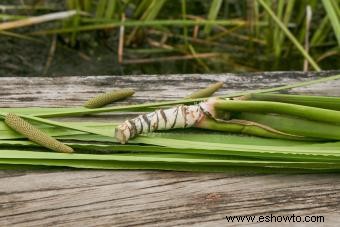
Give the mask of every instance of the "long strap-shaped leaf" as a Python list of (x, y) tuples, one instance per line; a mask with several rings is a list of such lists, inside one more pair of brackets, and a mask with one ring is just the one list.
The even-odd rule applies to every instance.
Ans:
[[(108, 154), (127, 153), (133, 152), (133, 154), (150, 154), (163, 157), (167, 154), (188, 154), (206, 156), (210, 158), (228, 158), (232, 157), (239, 160), (244, 159), (270, 160), (283, 161), (301, 161), (305, 162), (309, 161), (328, 162), (340, 162), (339, 152), (337, 153), (340, 147), (340, 143), (331, 143), (308, 145), (296, 147), (292, 147), (297, 151), (305, 149), (318, 150), (324, 150), (326, 147), (326, 153), (321, 152), (318, 154), (314, 152), (306, 153), (301, 153), (297, 152), (293, 153), (289, 152), (275, 151), (270, 152), (266, 151), (236, 151), (232, 150), (228, 151), (197, 149), (185, 149), (173, 148), (158, 146), (125, 145), (108, 145), (95, 143), (93, 144), (89, 142), (83, 143), (65, 143), (77, 149), (77, 152), (93, 153)], [(22, 147), (29, 149), (35, 148), (39, 146), (29, 141), (0, 141), (0, 144), (7, 146), (12, 145), (16, 146), (12, 150)], [(276, 147), (270, 147), (274, 150)]]
[(296, 104), (302, 105), (323, 108), (328, 109), (339, 110), (340, 112), (340, 97), (319, 96), (301, 95), (282, 94), (272, 93), (259, 93), (257, 94), (252, 94), (245, 98), (250, 100), (269, 101), (280, 102)]
[(52, 166), (57, 167), (64, 167), (81, 168), (92, 169), (131, 170), (166, 170), (200, 172), (217, 172), (240, 173), (248, 173), (252, 174), (257, 173), (328, 173), (339, 172), (338, 168), (331, 167), (325, 168), (303, 168), (267, 167), (246, 166), (248, 167), (231, 165), (230, 166), (212, 165), (185, 164), (169, 163), (153, 163), (137, 162), (139, 163), (131, 162), (106, 161), (76, 160), (67, 160), (33, 159), (0, 159), (0, 168), (5, 169), (37, 169), (48, 166), (49, 170)]
[(86, 160), (95, 162), (106, 161), (112, 161), (130, 163), (152, 163), (185, 164), (211, 165), (222, 166), (242, 166), (288, 168), (340, 168), (340, 164), (335, 162), (320, 162), (316, 161), (312, 162), (295, 162), (289, 161), (255, 160), (221, 159), (215, 159), (201, 158), (197, 156), (175, 154), (169, 155), (155, 156), (147, 154), (142, 155), (140, 154), (133, 154), (121, 155), (117, 154), (113, 155), (99, 155), (77, 154), (69, 154), (45, 152), (35, 152), (11, 150), (2, 150), (0, 153), (0, 159), (5, 163), (7, 159), (11, 159), (7, 161), (38, 159), (45, 160)]
[(305, 119), (313, 120), (322, 122), (335, 123), (340, 123), (340, 111), (331, 110), (314, 107), (285, 103), (274, 102), (264, 101), (240, 101), (234, 100), (230, 101), (222, 100), (216, 100), (214, 103), (214, 107), (219, 110), (241, 112), (256, 112), (273, 113), (277, 113), (291, 115), (301, 117)]

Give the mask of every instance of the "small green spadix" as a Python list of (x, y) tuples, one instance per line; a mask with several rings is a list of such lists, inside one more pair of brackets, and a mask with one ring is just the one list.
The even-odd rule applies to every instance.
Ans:
[(74, 151), (72, 148), (60, 142), (32, 125), (20, 117), (13, 113), (8, 113), (5, 118), (5, 122), (10, 128), (26, 137), (33, 142), (34, 142), (42, 146), (58, 152), (61, 152), (70, 153)]
[(209, 97), (223, 86), (223, 82), (218, 82), (213, 84), (208, 86), (208, 87), (197, 91), (185, 97), (185, 99), (189, 99), (202, 98)]
[(118, 100), (119, 100), (132, 96), (134, 93), (135, 92), (131, 89), (120, 89), (122, 90), (117, 90), (108, 92), (101, 94), (98, 95), (88, 100), (84, 105), (84, 107), (89, 108), (99, 108)]

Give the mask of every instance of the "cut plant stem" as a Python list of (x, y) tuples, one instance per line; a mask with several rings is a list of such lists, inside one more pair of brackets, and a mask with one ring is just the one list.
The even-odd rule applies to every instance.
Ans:
[(135, 92), (131, 89), (122, 89), (120, 90), (112, 91), (101, 94), (94, 97), (88, 100), (84, 105), (84, 107), (89, 108), (99, 108), (118, 100), (124, 99), (133, 95), (134, 93)]
[(223, 82), (219, 82), (212, 84), (206, 88), (199, 90), (185, 97), (185, 99), (189, 99), (202, 98), (209, 97), (213, 94), (223, 86)]
[(10, 113), (6, 115), (5, 119), (5, 123), (11, 128), (15, 131), (23, 135), (29, 139), (30, 140), (42, 146), (58, 152), (64, 152), (69, 153), (74, 152), (72, 148), (62, 143), (45, 133), (40, 130), (13, 113)]
[(282, 115), (267, 114), (255, 113), (237, 113), (235, 116), (236, 118), (251, 121), (270, 126), (271, 127), (282, 132), (308, 137), (325, 139), (328, 140), (340, 140), (340, 125), (326, 123), (307, 120), (299, 118)]
[(323, 108), (327, 109), (340, 110), (340, 98), (338, 97), (317, 96), (297, 95), (280, 94), (268, 93), (256, 93), (254, 94), (250, 94), (249, 96), (245, 97), (245, 99), (262, 101), (269, 101), (280, 102), (296, 104), (315, 107)]
[(323, 122), (334, 123), (340, 123), (340, 111), (331, 110), (314, 107), (305, 106), (287, 103), (274, 102), (266, 101), (242, 101), (232, 100), (212, 99), (208, 100), (208, 101), (212, 107), (216, 110), (232, 112), (251, 112), (270, 113), (274, 113), (285, 114), (299, 117), (311, 120)]

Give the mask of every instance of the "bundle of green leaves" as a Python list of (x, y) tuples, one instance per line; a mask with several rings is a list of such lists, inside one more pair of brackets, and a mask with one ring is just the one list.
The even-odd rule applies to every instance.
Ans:
[[(327, 78), (274, 88), (251, 91), (206, 100), (213, 92), (195, 93), (201, 95), (174, 101), (161, 102), (122, 106), (91, 108), (82, 107), (64, 108), (0, 108), (0, 168), (30, 168), (63, 167), (97, 169), (146, 169), (213, 172), (244, 171), (249, 172), (336, 172), (340, 170), (340, 98), (334, 97), (283, 95), (272, 92), (333, 80), (340, 79), (340, 74)], [(127, 144), (121, 144), (116, 139), (115, 130), (125, 124), (131, 127), (132, 118), (130, 124), (119, 122), (65, 122), (49, 119), (55, 117), (94, 115), (107, 112), (149, 112), (134, 119), (143, 119), (152, 127), (152, 116), (157, 118), (162, 115), (156, 108), (179, 110), (183, 105), (200, 107), (199, 101), (215, 111), (207, 113), (203, 111), (204, 117), (190, 125), (176, 123), (178, 129), (157, 132), (159, 126), (146, 130), (139, 127), (130, 138), (126, 139)], [(217, 89), (221, 86), (210, 86), (210, 89)], [(165, 125), (163, 129), (176, 128)], [(102, 95), (107, 101), (109, 96)], [(127, 96), (132, 94), (128, 91)]]

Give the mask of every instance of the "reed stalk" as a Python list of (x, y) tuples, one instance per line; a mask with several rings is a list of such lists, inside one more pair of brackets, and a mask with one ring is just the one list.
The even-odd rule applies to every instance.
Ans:
[(77, 31), (77, 32), (82, 31), (88, 31), (105, 29), (114, 28), (122, 26), (129, 27), (145, 27), (150, 26), (148, 27), (159, 26), (185, 26), (208, 25), (222, 25), (227, 26), (244, 25), (248, 23), (242, 20), (217, 20), (213, 21), (205, 20), (153, 20), (145, 21), (133, 20), (129, 20), (124, 22), (118, 21), (113, 22), (109, 23), (104, 23), (96, 24), (92, 25), (80, 26), (75, 29), (71, 28), (54, 29), (48, 30), (44, 30), (30, 33), (33, 35), (47, 35), (51, 34), (70, 33)]
[(30, 26), (30, 25), (42, 23), (50, 21), (63, 19), (71, 17), (76, 15), (78, 11), (72, 10), (69, 11), (66, 11), (62, 12), (52, 13), (40, 16), (33, 17), (29, 18), (20, 19), (20, 20), (13, 21), (2, 23), (0, 25), (0, 31), (12, 29), (21, 27)]
[(339, 12), (339, 3), (333, 2), (333, 0), (322, 0), (322, 2), (326, 11), (332, 26), (339, 46), (340, 46), (340, 21), (339, 23), (340, 18), (338, 14), (337, 16), (337, 9)]
[(303, 47), (296, 38), (288, 29), (284, 24), (275, 14), (268, 5), (265, 1), (261, 0), (257, 0), (261, 5), (283, 32), (287, 37), (295, 46), (299, 51), (306, 59), (310, 64), (316, 71), (321, 71), (321, 69), (311, 56), (305, 51)]

